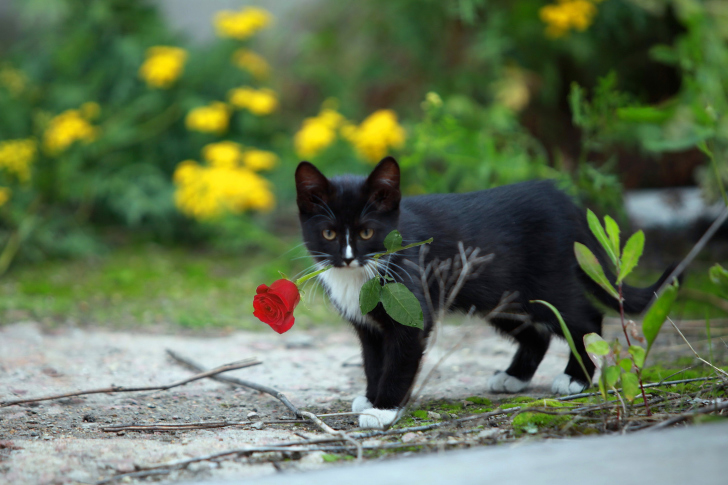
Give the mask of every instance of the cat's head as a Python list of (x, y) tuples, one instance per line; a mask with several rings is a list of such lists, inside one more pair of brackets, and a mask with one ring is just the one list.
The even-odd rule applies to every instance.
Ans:
[(399, 225), (400, 187), (400, 169), (394, 158), (388, 156), (376, 166), (368, 177), (361, 177), (348, 175), (328, 179), (312, 164), (304, 161), (299, 164), (295, 175), (299, 212), (304, 242), (317, 263), (332, 264), (336, 267), (361, 267), (370, 262), (373, 255), (384, 251), (384, 238)]

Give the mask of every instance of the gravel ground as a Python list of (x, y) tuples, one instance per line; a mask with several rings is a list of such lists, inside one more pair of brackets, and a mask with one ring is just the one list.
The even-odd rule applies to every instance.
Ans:
[[(99, 481), (116, 473), (131, 472), (137, 466), (176, 460), (246, 446), (301, 439), (295, 433), (319, 434), (318, 430), (308, 425), (263, 424), (267, 421), (291, 417), (290, 411), (274, 398), (256, 391), (234, 388), (206, 379), (177, 388), (154, 392), (99, 394), (0, 408), (0, 483), (17, 484), (26, 483), (49, 484)], [(365, 383), (356, 337), (342, 325), (342, 330), (284, 334), (240, 332), (223, 336), (205, 337), (124, 333), (74, 328), (47, 330), (29, 321), (0, 327), (0, 401), (40, 396), (111, 386), (144, 386), (170, 383), (192, 375), (166, 355), (165, 349), (171, 349), (209, 368), (250, 357), (257, 357), (264, 364), (232, 372), (228, 375), (274, 387), (284, 393), (299, 408), (319, 413), (347, 411), (351, 399), (362, 392)], [(515, 347), (486, 325), (468, 324), (469, 338), (436, 369), (423, 394), (424, 398), (461, 399), (470, 396), (489, 396), (484, 387), (488, 376), (507, 365)], [(250, 458), (216, 465), (205, 462), (161, 479), (168, 483), (184, 479), (258, 476), (277, 472), (270, 460)], [(132, 432), (110, 433), (100, 430), (105, 426), (130, 423), (141, 424), (247, 420), (249, 413), (256, 426), (173, 432)], [(534, 381), (531, 394), (547, 394), (551, 379), (563, 369), (568, 350), (562, 342), (555, 342)], [(423, 376), (461, 337), (465, 327), (444, 327), (428, 359)], [(308, 469), (326, 465), (319, 452), (284, 465), (292, 469)], [(355, 417), (349, 416), (326, 419), (333, 427), (353, 429)]]

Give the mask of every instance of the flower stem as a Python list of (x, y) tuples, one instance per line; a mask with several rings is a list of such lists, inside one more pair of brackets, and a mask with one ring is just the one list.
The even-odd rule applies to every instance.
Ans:
[(332, 268), (334, 266), (332, 265), (328, 265), (328, 266), (304, 276), (296, 280), (294, 283), (297, 287), (301, 287), (299, 286), (304, 283), (310, 279)]

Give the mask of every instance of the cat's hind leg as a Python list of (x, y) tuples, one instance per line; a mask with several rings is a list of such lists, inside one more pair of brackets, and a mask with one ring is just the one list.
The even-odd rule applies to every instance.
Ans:
[(519, 392), (527, 388), (536, 370), (548, 349), (550, 338), (550, 332), (541, 325), (528, 322), (517, 322), (499, 319), (492, 322), (500, 330), (516, 340), (519, 346), (508, 369), (504, 371), (497, 371), (489, 380), (487, 385), (490, 392), (507, 393), (514, 393)]
[(594, 373), (595, 367), (585, 350), (583, 339), (584, 335), (593, 332), (601, 335), (602, 320), (603, 314), (586, 301), (582, 307), (582, 313), (573, 325), (574, 319), (565, 320), (570, 331), (574, 344), (589, 376), (584, 375), (584, 369), (571, 351), (568, 362), (563, 374), (558, 375), (554, 380), (552, 386), (552, 392), (556, 394), (565, 395), (580, 393), (589, 386), (589, 381)]

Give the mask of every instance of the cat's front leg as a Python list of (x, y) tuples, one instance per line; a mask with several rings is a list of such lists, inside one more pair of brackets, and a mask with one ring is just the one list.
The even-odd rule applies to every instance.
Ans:
[(371, 326), (366, 326), (354, 324), (361, 344), (364, 369), (367, 382), (366, 392), (365, 396), (357, 396), (352, 403), (352, 412), (360, 412), (374, 407), (373, 403), (376, 399), (384, 362), (384, 350), (383, 335), (380, 330)]
[(363, 428), (386, 428), (400, 417), (401, 407), (409, 394), (417, 373), (423, 353), (422, 331), (412, 327), (407, 327), (393, 322), (392, 326), (384, 330), (383, 349), (383, 363), (375, 397), (372, 401), (373, 408), (365, 409), (359, 417), (359, 426)]

